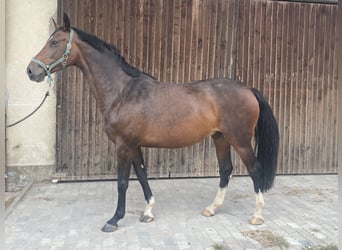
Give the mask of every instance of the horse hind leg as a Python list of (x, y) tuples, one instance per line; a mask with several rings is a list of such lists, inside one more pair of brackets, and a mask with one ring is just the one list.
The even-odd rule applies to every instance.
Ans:
[(265, 202), (264, 204), (264, 201), (263, 194), (260, 190), (257, 194), (256, 192), (256, 209), (252, 217), (249, 222), (252, 225), (260, 225), (264, 223), (264, 219), (262, 215), (263, 210)]
[(217, 209), (221, 207), (224, 201), (225, 196), (227, 189), (230, 177), (233, 169), (231, 159), (230, 149), (230, 145), (224, 137), (223, 134), (217, 133), (211, 137), (215, 140), (214, 141), (216, 150), (216, 153), (219, 165), (220, 181), (219, 187), (217, 193), (213, 202), (201, 212), (202, 215), (207, 217), (215, 215)]
[(260, 225), (264, 223), (264, 219), (262, 214), (263, 210), (265, 204), (263, 196), (262, 185), (263, 178), (262, 173), (262, 166), (257, 160), (255, 156), (252, 148), (250, 144), (244, 146), (240, 146), (234, 147), (236, 151), (239, 155), (241, 159), (246, 166), (249, 174), (252, 179), (254, 187), (255, 194), (256, 200), (256, 208), (254, 213), (252, 217), (249, 222), (250, 224), (255, 225)]

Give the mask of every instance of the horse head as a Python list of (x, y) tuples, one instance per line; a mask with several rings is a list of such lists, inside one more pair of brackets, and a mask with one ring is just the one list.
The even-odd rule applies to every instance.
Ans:
[(70, 21), (68, 16), (64, 13), (63, 22), (64, 20), (63, 26), (59, 27), (53, 19), (52, 19), (55, 26), (55, 30), (48, 40), (45, 45), (39, 53), (34, 57), (32, 59), (27, 68), (27, 73), (29, 77), (32, 81), (40, 82), (44, 80), (45, 76), (48, 76), (48, 82), (52, 81), (51, 74), (57, 72), (65, 68), (70, 65), (72, 65), (76, 54), (72, 52), (71, 49), (74, 42), (74, 30), (70, 26)]

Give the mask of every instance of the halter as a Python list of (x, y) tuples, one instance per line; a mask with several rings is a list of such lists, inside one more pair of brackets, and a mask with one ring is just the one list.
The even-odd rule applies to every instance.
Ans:
[(33, 57), (32, 60), (34, 62), (44, 69), (46, 72), (48, 77), (47, 81), (49, 85), (51, 84), (52, 80), (51, 74), (51, 70), (60, 64), (62, 64), (63, 69), (65, 68), (67, 64), (67, 60), (71, 52), (72, 41), (73, 39), (74, 34), (74, 30), (72, 29), (70, 29), (69, 39), (64, 53), (61, 57), (51, 64), (49, 65), (47, 65), (39, 60)]

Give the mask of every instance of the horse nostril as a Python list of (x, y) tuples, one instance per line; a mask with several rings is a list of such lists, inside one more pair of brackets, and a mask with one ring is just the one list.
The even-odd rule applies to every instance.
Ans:
[(28, 76), (32, 76), (33, 74), (32, 69), (31, 71), (30, 67), (27, 67), (27, 72)]

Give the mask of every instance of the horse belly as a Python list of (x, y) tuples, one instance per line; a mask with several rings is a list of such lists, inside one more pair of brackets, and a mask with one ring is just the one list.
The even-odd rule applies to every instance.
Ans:
[(163, 125), (157, 123), (147, 129), (145, 134), (143, 137), (141, 142), (142, 146), (150, 147), (167, 148), (175, 148), (186, 147), (194, 144), (199, 142), (205, 138), (215, 133), (215, 128), (207, 124), (201, 123), (185, 123), (178, 124), (171, 124), (163, 126)]
[(164, 148), (178, 148), (190, 146), (199, 142), (205, 138), (211, 135), (216, 132), (211, 132), (213, 133), (201, 134), (203, 135), (189, 136), (180, 136), (176, 135), (176, 136), (172, 135), (158, 136), (159, 137), (153, 136), (152, 136), (146, 139), (141, 142), (141, 146), (147, 147)]

